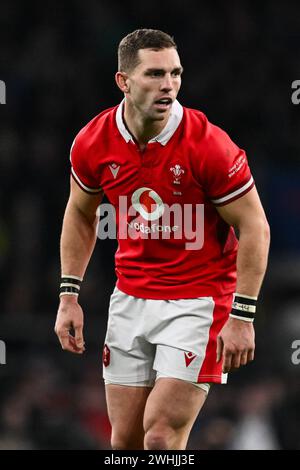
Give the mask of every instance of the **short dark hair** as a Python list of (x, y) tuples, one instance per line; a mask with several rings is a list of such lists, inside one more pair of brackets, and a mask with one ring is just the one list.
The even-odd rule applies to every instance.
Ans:
[(166, 48), (173, 48), (177, 49), (177, 46), (172, 37), (163, 31), (151, 29), (138, 29), (129, 34), (121, 40), (118, 49), (118, 71), (128, 72), (134, 69), (139, 63), (138, 51), (141, 49), (149, 49), (158, 50)]

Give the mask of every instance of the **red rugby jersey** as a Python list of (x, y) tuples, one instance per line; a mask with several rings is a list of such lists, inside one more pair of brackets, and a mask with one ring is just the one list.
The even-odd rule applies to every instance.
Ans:
[[(82, 189), (92, 194), (103, 190), (116, 211), (118, 246), (115, 256), (117, 287), (125, 293), (138, 297), (153, 299), (173, 299), (220, 295), (234, 292), (236, 281), (236, 256), (238, 243), (234, 231), (219, 215), (215, 206), (227, 204), (242, 196), (253, 187), (254, 182), (249, 169), (245, 152), (236, 145), (223, 130), (209, 122), (203, 112), (182, 107), (176, 100), (172, 106), (168, 123), (160, 134), (149, 142), (145, 151), (141, 152), (124, 124), (122, 114), (123, 104), (102, 112), (87, 124), (76, 136), (71, 151), (72, 176)], [(168, 207), (175, 204), (176, 212), (168, 211)]]

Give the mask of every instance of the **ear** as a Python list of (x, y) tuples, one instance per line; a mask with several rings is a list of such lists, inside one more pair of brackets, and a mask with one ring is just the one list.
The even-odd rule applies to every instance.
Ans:
[(120, 90), (124, 93), (128, 93), (129, 91), (128, 75), (124, 72), (120, 72), (118, 71), (115, 75), (115, 80)]

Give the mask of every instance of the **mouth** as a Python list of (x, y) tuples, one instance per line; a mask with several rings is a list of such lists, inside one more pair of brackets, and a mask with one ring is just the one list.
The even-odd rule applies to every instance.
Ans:
[(172, 99), (168, 97), (164, 98), (162, 98), (154, 102), (155, 107), (161, 110), (167, 110), (172, 104)]

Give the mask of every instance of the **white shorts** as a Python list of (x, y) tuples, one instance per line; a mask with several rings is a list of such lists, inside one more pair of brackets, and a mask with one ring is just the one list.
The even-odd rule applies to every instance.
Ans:
[(123, 385), (137, 385), (152, 386), (158, 377), (169, 377), (179, 379), (196, 384), (213, 383), (226, 383), (228, 374), (222, 374), (222, 363), (216, 363), (216, 337), (229, 315), (232, 299), (232, 294), (216, 298), (205, 297), (190, 299), (166, 300), (157, 300), (137, 298), (122, 292), (116, 286), (110, 301), (107, 332), (103, 352), (103, 375), (105, 382)]

